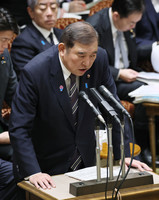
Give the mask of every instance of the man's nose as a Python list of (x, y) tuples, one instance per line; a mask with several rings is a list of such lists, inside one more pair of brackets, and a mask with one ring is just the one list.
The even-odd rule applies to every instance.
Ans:
[(2, 46), (3, 49), (8, 48), (8, 42), (4, 42)]
[(90, 58), (86, 58), (83, 62), (83, 64), (85, 67), (89, 67), (90, 63)]
[(46, 12), (47, 15), (53, 15), (55, 12), (50, 8), (52, 7), (48, 6)]

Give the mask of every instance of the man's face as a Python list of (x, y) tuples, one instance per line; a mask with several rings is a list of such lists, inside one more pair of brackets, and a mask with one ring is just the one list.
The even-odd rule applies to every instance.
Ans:
[(29, 8), (28, 6), (28, 12), (32, 20), (34, 20), (37, 25), (48, 30), (50, 30), (55, 25), (57, 18), (58, 6), (56, 2), (56, 0), (38, 0), (38, 2), (34, 9), (35, 10), (31, 10), (30, 6)]
[(94, 62), (95, 61), (98, 47), (98, 42), (96, 41), (91, 44), (87, 45), (80, 44), (82, 43), (75, 42), (75, 44), (73, 47), (73, 48), (66, 49), (65, 45), (64, 43), (60, 43), (58, 47), (59, 47), (59, 52), (63, 63), (68, 70), (73, 74), (77, 76), (81, 76), (84, 75), (85, 72), (90, 69)]
[(13, 31), (0, 31), (0, 53), (1, 55), (4, 51), (4, 49), (9, 47), (9, 43), (10, 43), (12, 39), (14, 34)]
[(125, 31), (131, 30), (131, 29), (135, 28), (137, 22), (141, 19), (142, 15), (143, 14), (139, 12), (135, 12), (131, 14), (127, 17), (123, 18), (120, 18), (120, 15), (116, 12), (114, 12), (113, 15), (113, 20), (115, 27), (119, 30), (124, 32)]

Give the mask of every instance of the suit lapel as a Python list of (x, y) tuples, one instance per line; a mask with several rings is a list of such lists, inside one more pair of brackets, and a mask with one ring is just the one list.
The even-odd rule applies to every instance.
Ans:
[[(114, 60), (115, 54), (113, 41), (111, 27), (109, 17), (109, 10), (108, 8), (104, 11), (107, 11), (103, 14), (107, 16), (105, 17), (103, 16), (104, 19), (108, 19), (106, 22), (105, 20), (103, 24), (102, 22), (103, 33), (104, 37), (107, 36), (107, 38), (103, 38), (103, 39), (102, 43), (104, 44), (104, 48), (106, 49), (109, 56), (107, 57), (111, 58), (111, 62), (113, 62), (112, 66), (113, 64), (114, 66)], [(102, 44), (101, 46), (103, 46)]]
[(35, 40), (36, 41), (39, 43), (39, 48), (40, 46), (43, 52), (45, 50), (52, 46), (44, 37), (40, 32), (40, 30), (39, 32), (37, 28), (34, 28), (36, 27), (32, 24), (31, 24), (27, 27), (29, 27), (29, 30), (31, 34)]
[[(50, 78), (50, 82), (54, 92), (56, 96), (60, 106), (61, 107), (69, 122), (72, 126), (74, 129), (72, 114), (72, 110), (69, 97), (68, 94), (65, 82), (62, 71), (60, 64), (58, 59), (51, 61), (54, 63), (57, 63), (53, 66), (51, 70), (52, 70)], [(58, 54), (57, 57), (58, 58)]]

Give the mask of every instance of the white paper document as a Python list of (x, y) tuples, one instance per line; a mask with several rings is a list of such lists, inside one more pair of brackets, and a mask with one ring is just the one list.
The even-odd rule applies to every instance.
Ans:
[(139, 73), (138, 77), (146, 79), (150, 79), (159, 80), (159, 73), (151, 72), (139, 72)]
[(157, 86), (157, 84), (155, 85), (143, 85), (135, 90), (129, 93), (128, 95), (131, 97), (135, 97), (148, 96), (159, 96), (159, 83)]
[(132, 102), (134, 103), (149, 102), (155, 103), (159, 103), (159, 84), (156, 84), (152, 85), (143, 85), (135, 90), (129, 93), (128, 95), (131, 97), (135, 97), (134, 101)]
[[(95, 166), (91, 167), (90, 167), (79, 170), (72, 172), (71, 172), (66, 173), (64, 174), (68, 176), (82, 181), (95, 180), (97, 179), (97, 167)], [(101, 168), (101, 178), (106, 178), (107, 176), (107, 169), (105, 168)], [(113, 174), (114, 176), (118, 176), (119, 170), (120, 170), (120, 166), (116, 166), (118, 167), (113, 167)], [(108, 171), (108, 177), (109, 175), (109, 169)]]
[(146, 83), (150, 85), (155, 84), (159, 84), (159, 73), (151, 72), (139, 72), (137, 79), (138, 80)]

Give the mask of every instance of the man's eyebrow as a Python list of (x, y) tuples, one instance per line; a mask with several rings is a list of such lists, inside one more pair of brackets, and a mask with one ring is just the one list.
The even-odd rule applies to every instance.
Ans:
[[(38, 5), (47, 5), (47, 3), (38, 3)], [(56, 2), (52, 2), (50, 3), (51, 5), (56, 4)]]
[[(87, 54), (87, 52), (78, 52), (78, 54), (82, 55)], [(98, 51), (94, 51), (93, 53), (92, 51), (92, 54), (96, 54), (97, 52)]]

